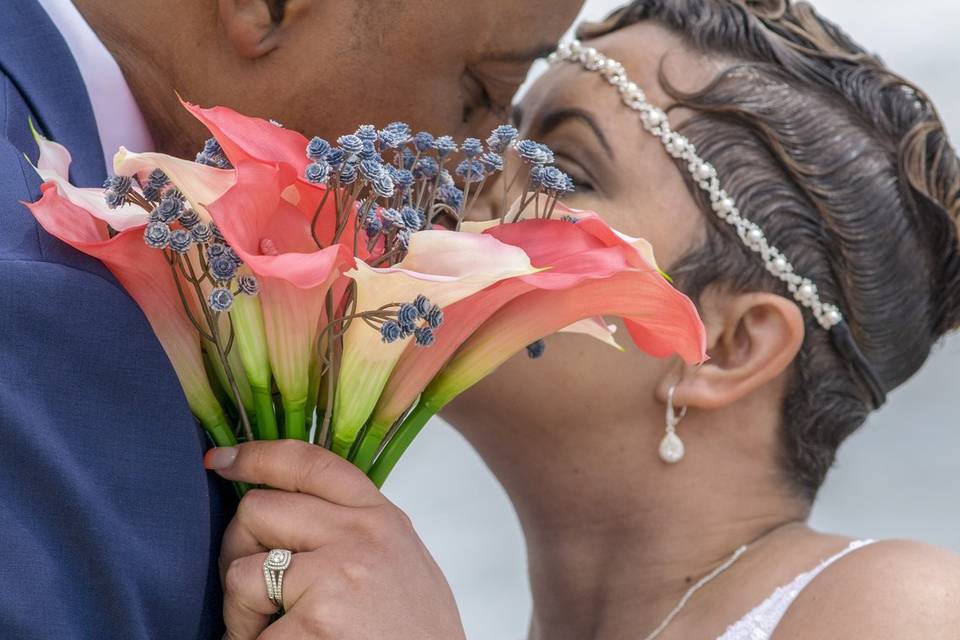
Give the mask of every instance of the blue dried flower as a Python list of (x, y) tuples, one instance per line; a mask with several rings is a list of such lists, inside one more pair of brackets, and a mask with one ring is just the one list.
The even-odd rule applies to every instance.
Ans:
[(436, 178), (440, 169), (436, 160), (433, 157), (427, 156), (419, 159), (414, 170), (414, 175), (419, 178), (423, 178), (429, 180)]
[(385, 231), (390, 232), (397, 229), (402, 229), (404, 225), (403, 217), (397, 209), (388, 208), (383, 210), (382, 211), (383, 221), (382, 226)]
[(126, 200), (125, 196), (113, 190), (107, 190), (104, 194), (105, 202), (110, 209), (115, 209), (124, 205)]
[(543, 356), (546, 346), (545, 341), (541, 339), (531, 344), (526, 347), (528, 356), (532, 359), (537, 359)]
[(305, 171), (305, 176), (308, 181), (315, 184), (323, 184), (327, 182), (330, 172), (330, 165), (323, 161), (317, 161), (308, 165)]
[(380, 234), (383, 229), (383, 224), (377, 214), (371, 211), (367, 216), (364, 222), (364, 229), (369, 239), (371, 239)]
[(530, 179), (531, 185), (535, 188), (539, 188), (543, 185), (543, 181), (544, 165), (536, 164), (531, 167), (530, 172)]
[(363, 151), (363, 140), (356, 135), (350, 134), (339, 137), (337, 142), (345, 154), (352, 155), (356, 155)]
[(442, 309), (438, 305), (433, 305), (427, 314), (426, 317), (427, 324), (433, 329), (439, 328), (444, 322), (444, 314)]
[(405, 303), (400, 306), (397, 315), (397, 322), (403, 327), (414, 327), (420, 318), (419, 311), (415, 305), (409, 303)]
[(440, 158), (443, 159), (452, 154), (457, 152), (458, 148), (452, 137), (448, 136), (443, 136), (436, 139), (434, 143), (434, 147), (437, 151)]
[(523, 160), (528, 163), (542, 164), (546, 162), (540, 144), (533, 141), (524, 139), (517, 142), (514, 148)]
[(231, 280), (237, 272), (238, 265), (231, 255), (225, 253), (210, 260), (208, 264), (209, 271), (214, 280), (224, 282)]
[(191, 234), (195, 243), (205, 244), (210, 242), (213, 238), (213, 233), (207, 224), (202, 222), (195, 225), (191, 230)]
[(518, 136), (518, 132), (516, 128), (510, 125), (501, 125), (492, 131), (491, 135), (487, 140), (487, 144), (493, 152), (500, 154), (504, 153), (514, 139)]
[(180, 254), (184, 254), (188, 252), (194, 242), (190, 231), (184, 229), (180, 229), (173, 232), (170, 238), (169, 245), (172, 250)]
[(411, 232), (404, 228), (397, 232), (396, 240), (401, 249), (408, 250), (411, 239)]
[(560, 219), (565, 222), (572, 223), (570, 224), (575, 224), (579, 222), (579, 218), (576, 217), (568, 214), (561, 217)]
[(434, 148), (435, 140), (433, 135), (427, 132), (418, 132), (414, 138), (414, 144), (418, 152), (423, 153), (433, 148)]
[(571, 193), (576, 191), (576, 186), (574, 180), (567, 174), (564, 189), (564, 193)]
[(485, 170), (483, 164), (476, 160), (472, 160), (468, 159), (461, 162), (456, 170), (456, 174), (464, 179), (467, 183), (481, 182), (485, 177)]
[(382, 198), (392, 198), (395, 192), (395, 187), (393, 181), (385, 171), (373, 181), (372, 186), (375, 193)]
[(169, 226), (162, 222), (153, 222), (148, 224), (144, 231), (144, 240), (147, 245), (156, 249), (165, 249), (169, 244), (171, 236), (171, 230)]
[(192, 230), (200, 221), (200, 217), (198, 213), (191, 208), (184, 208), (179, 217), (179, 220), (183, 227), (188, 230)]
[(125, 198), (131, 190), (132, 186), (132, 179), (127, 176), (115, 176), (106, 180), (103, 186), (105, 189), (114, 191)]
[(367, 181), (374, 182), (385, 172), (383, 165), (375, 159), (365, 159), (360, 164), (360, 172)]
[(415, 159), (416, 161), (416, 155), (409, 147), (405, 147), (401, 152), (400, 157), (400, 167), (409, 170), (413, 170)]
[(151, 202), (159, 200), (161, 195), (162, 187), (156, 187), (150, 184), (148, 184), (142, 187), (142, 193), (145, 199)]
[(166, 197), (156, 208), (157, 219), (162, 222), (168, 223), (172, 222), (178, 218), (183, 209), (183, 202), (177, 198)]
[(401, 339), (403, 335), (403, 330), (398, 322), (392, 320), (384, 323), (380, 328), (381, 339), (385, 343), (393, 343)]
[(400, 169), (390, 174), (395, 184), (402, 189), (406, 189), (410, 187), (414, 184), (415, 180), (413, 173), (407, 169)]
[(196, 156), (196, 163), (223, 169), (233, 169), (232, 165), (229, 161), (224, 153), (222, 148), (216, 138), (210, 138), (205, 142), (203, 150)]
[(414, 333), (416, 345), (424, 348), (432, 346), (435, 341), (435, 336), (433, 330), (428, 327), (421, 327), (416, 329)]
[(306, 157), (311, 160), (316, 161), (325, 160), (326, 154), (330, 151), (331, 147), (329, 142), (319, 137), (314, 137), (309, 141), (306, 151)]
[(403, 122), (398, 121), (389, 124), (383, 129), (396, 137), (404, 138), (404, 144), (411, 138), (412, 131), (409, 125)]
[(220, 229), (215, 223), (211, 222), (210, 225), (210, 229), (213, 235), (214, 239), (220, 242), (224, 242), (225, 239)]
[(401, 212), (401, 216), (403, 221), (403, 226), (410, 231), (418, 231), (422, 229), (425, 223), (425, 216), (418, 210), (412, 207), (404, 207)]
[(227, 253), (227, 245), (218, 242), (210, 245), (207, 249), (207, 258), (208, 262), (212, 262), (216, 258), (225, 256)]
[(339, 169), (344, 160), (344, 151), (337, 147), (333, 147), (325, 155), (324, 159), (334, 170)]
[(548, 166), (543, 169), (541, 175), (541, 180), (543, 185), (548, 191), (559, 192), (565, 192), (569, 177), (562, 171), (556, 167), (552, 166)]
[(493, 173), (504, 170), (504, 159), (499, 153), (489, 152), (483, 155), (480, 160), (484, 167), (488, 173)]
[(363, 160), (377, 160), (378, 162), (382, 162), (382, 158), (378, 152), (374, 143), (370, 141), (364, 141), (362, 150), (358, 155)]
[(147, 181), (147, 185), (152, 187), (157, 190), (163, 189), (169, 182), (169, 177), (159, 168), (153, 170), (149, 175)]
[(217, 139), (212, 137), (207, 139), (204, 144), (203, 151), (206, 154), (210, 156), (223, 155), (223, 150)]
[(378, 138), (376, 127), (371, 124), (364, 124), (358, 128), (355, 134), (358, 138), (364, 142), (376, 142)]
[(238, 277), (237, 284), (239, 291), (244, 294), (250, 296), (256, 296), (259, 292), (259, 284), (255, 277), (251, 275), (242, 275)]
[(208, 298), (209, 307), (216, 312), (226, 312), (230, 310), (234, 301), (234, 296), (227, 288), (221, 287), (217, 287), (212, 290)]
[(356, 181), (358, 173), (357, 166), (355, 163), (347, 162), (341, 166), (339, 180), (342, 185), (351, 185)]
[(420, 318), (426, 318), (432, 307), (432, 304), (426, 296), (419, 294), (414, 300), (413, 304), (417, 309)]
[(440, 173), (440, 178), (439, 183), (441, 186), (445, 185), (450, 186), (454, 186), (455, 182), (450, 172), (443, 168)]
[(468, 158), (475, 158), (479, 156), (483, 153), (483, 144), (478, 138), (466, 138), (462, 144), (462, 150), (467, 157)]
[(437, 196), (438, 200), (456, 210), (459, 210), (463, 204), (463, 191), (453, 185), (443, 185), (438, 189)]

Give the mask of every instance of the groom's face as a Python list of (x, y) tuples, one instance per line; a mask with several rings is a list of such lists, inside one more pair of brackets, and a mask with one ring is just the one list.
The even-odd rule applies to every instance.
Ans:
[(379, 125), (403, 119), (416, 129), (458, 136), (477, 134), (507, 119), (511, 100), (533, 61), (550, 51), (574, 19), (583, 0), (475, 0), (471, 2), (444, 0), (356, 0), (337, 2), (288, 0), (281, 20), (254, 21), (246, 10), (225, 11), (223, 6), (252, 4), (222, 0), (220, 15), (224, 37), (230, 45), (217, 54), (216, 73), (195, 71), (198, 94), (189, 96), (193, 101), (226, 104), (247, 113), (273, 118), (306, 134), (335, 137), (366, 121)]

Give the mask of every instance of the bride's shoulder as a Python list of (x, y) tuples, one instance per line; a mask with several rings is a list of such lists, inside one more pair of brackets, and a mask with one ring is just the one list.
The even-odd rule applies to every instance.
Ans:
[(778, 627), (775, 640), (826, 640), (845, 638), (897, 638), (901, 640), (957, 640), (960, 627), (960, 556), (944, 549), (917, 542), (892, 540), (873, 543), (845, 556), (819, 575), (798, 597)]

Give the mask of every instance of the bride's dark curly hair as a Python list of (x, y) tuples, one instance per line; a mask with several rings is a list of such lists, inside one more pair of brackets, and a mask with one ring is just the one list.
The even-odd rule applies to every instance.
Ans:
[[(957, 223), (960, 212), (960, 163), (934, 106), (920, 89), (898, 76), (805, 2), (720, 0), (636, 0), (602, 23), (583, 26), (579, 36), (585, 40), (649, 20), (682, 37), (693, 50), (733, 61), (706, 88), (688, 95), (676, 89), (661, 68), (660, 81), (679, 106), (693, 108), (697, 113), (679, 129), (696, 144), (700, 155), (716, 166), (722, 182), (747, 217), (761, 226), (772, 243), (784, 251), (798, 271), (817, 283), (822, 299), (839, 305), (860, 348), (886, 392), (896, 388), (918, 371), (939, 339), (960, 324), (960, 260)], [(832, 345), (828, 334), (807, 314), (807, 331), (783, 405), (783, 466), (794, 486), (812, 500), (833, 463), (838, 446), (864, 422), (873, 405), (861, 378)], [(695, 299), (710, 285), (724, 285), (734, 291), (769, 290), (786, 294), (784, 285), (767, 273), (762, 260), (745, 248), (732, 230), (713, 215), (708, 203), (691, 181), (688, 185), (709, 219), (704, 239), (671, 269), (681, 287)]]

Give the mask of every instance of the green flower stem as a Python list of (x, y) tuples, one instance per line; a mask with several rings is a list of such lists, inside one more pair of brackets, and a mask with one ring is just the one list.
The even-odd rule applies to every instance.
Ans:
[(389, 431), (391, 425), (375, 424), (370, 424), (366, 431), (358, 448), (352, 460), (353, 464), (365, 473), (369, 471), (384, 439)]
[(300, 400), (291, 402), (284, 400), (283, 404), (284, 410), (284, 438), (289, 439), (295, 439), (304, 441), (308, 441), (308, 432), (306, 426), (306, 398)]
[(368, 476), (378, 488), (382, 487), (391, 472), (401, 457), (419, 434), (430, 419), (435, 416), (448, 401), (441, 401), (425, 394), (414, 410), (407, 417), (387, 444), (367, 474)]
[(270, 388), (264, 388), (252, 387), (253, 401), (256, 419), (256, 431), (257, 439), (262, 440), (275, 440), (279, 439), (279, 433), (275, 409), (273, 401), (272, 392)]

